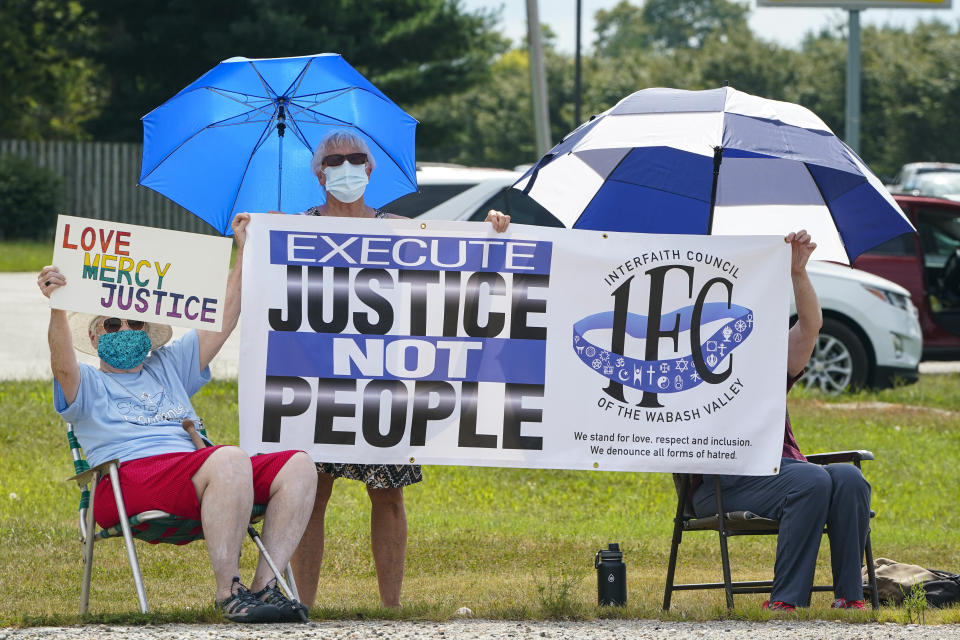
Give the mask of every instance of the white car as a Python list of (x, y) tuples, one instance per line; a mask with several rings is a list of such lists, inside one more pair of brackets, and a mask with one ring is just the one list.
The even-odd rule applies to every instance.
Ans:
[(417, 167), (418, 193), (409, 194), (383, 207), (384, 211), (410, 217), (419, 217), (425, 219), (483, 221), (491, 208), (511, 215), (512, 222), (542, 226), (563, 227), (562, 223), (534, 200), (510, 187), (523, 175), (523, 171), (467, 167), (459, 165), (433, 164), (424, 164)]
[(958, 170), (942, 171), (929, 171), (917, 174), (909, 186), (905, 186), (893, 192), (909, 195), (943, 198), (960, 202), (960, 167)]
[[(916, 382), (922, 350), (922, 336), (917, 311), (906, 289), (891, 281), (861, 270), (830, 262), (813, 261), (808, 264), (807, 271), (819, 299), (823, 314), (823, 326), (802, 382), (830, 394), (841, 393), (844, 389), (865, 387), (884, 388), (899, 383)], [(791, 317), (796, 313), (791, 301)]]
[[(861, 270), (827, 262), (811, 262), (807, 269), (822, 306), (824, 321), (818, 342), (802, 382), (832, 395), (849, 388), (871, 387), (882, 388), (898, 383), (916, 382), (922, 349), (922, 337), (917, 312), (906, 289), (895, 283)], [(426, 219), (483, 221), (489, 209), (497, 209), (510, 214), (514, 223), (559, 227), (564, 226), (552, 214), (522, 192), (510, 189), (511, 185), (523, 175), (522, 171), (428, 164), (418, 168), (417, 177), (421, 192), (407, 195), (384, 207), (384, 211)]]
[(918, 189), (923, 176), (930, 173), (945, 174), (953, 173), (960, 174), (960, 164), (956, 163), (932, 162), (916, 162), (903, 165), (895, 177), (892, 184), (886, 186), (890, 191), (896, 193), (904, 193), (914, 195), (928, 195), (921, 193), (912, 193)]

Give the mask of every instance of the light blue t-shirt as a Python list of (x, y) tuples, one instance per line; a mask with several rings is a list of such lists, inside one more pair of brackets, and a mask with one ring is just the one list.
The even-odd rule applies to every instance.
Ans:
[(180, 339), (151, 352), (139, 373), (107, 373), (88, 365), (80, 364), (81, 380), (76, 398), (72, 404), (67, 405), (62, 389), (55, 379), (53, 386), (53, 403), (58, 413), (74, 426), (74, 431), (90, 465), (94, 466), (113, 459), (123, 462), (160, 454), (194, 451), (195, 447), (181, 423), (184, 418), (198, 420), (189, 398), (211, 379), (209, 367), (200, 371), (198, 334), (192, 329)]

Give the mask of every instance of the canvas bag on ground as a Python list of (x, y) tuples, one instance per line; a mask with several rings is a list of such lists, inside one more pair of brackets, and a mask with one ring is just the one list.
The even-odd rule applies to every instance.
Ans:
[[(923, 583), (928, 605), (938, 607), (960, 601), (960, 576), (943, 571), (928, 570), (917, 565), (901, 563), (885, 558), (876, 558), (874, 562), (879, 600), (891, 602), (896, 605), (900, 605), (915, 583)], [(862, 578), (865, 595), (869, 598), (870, 592), (866, 566), (862, 570)]]

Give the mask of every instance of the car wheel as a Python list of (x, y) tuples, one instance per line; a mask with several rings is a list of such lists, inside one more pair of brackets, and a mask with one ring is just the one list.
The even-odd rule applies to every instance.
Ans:
[(819, 388), (822, 392), (831, 395), (836, 395), (848, 389), (855, 390), (862, 388), (866, 384), (869, 364), (866, 351), (861, 340), (847, 325), (833, 318), (824, 318), (822, 327), (802, 381), (806, 386)]

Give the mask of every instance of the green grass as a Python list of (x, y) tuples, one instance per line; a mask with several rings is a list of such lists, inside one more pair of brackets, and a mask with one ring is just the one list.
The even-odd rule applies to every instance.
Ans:
[[(369, 550), (369, 503), (359, 482), (337, 482), (327, 515), (327, 550), (314, 619), (342, 619), (362, 617), (444, 620), (468, 605), (478, 617), (538, 619), (561, 617), (662, 617), (666, 619), (770, 619), (770, 614), (759, 609), (763, 596), (737, 596), (737, 611), (726, 613), (721, 592), (680, 592), (667, 615), (659, 611), (676, 499), (670, 475), (656, 474), (452, 467), (428, 467), (423, 482), (405, 491), (410, 526), (403, 609), (398, 612), (379, 610), (374, 569)], [(77, 616), (81, 565), (76, 523), (77, 489), (63, 481), (73, 472), (61, 422), (51, 408), (49, 382), (4, 382), (0, 391), (0, 543), (4, 558), (0, 576), (0, 625), (191, 622), (219, 621), (211, 606), (213, 580), (202, 542), (181, 547), (138, 545), (153, 613), (140, 616), (121, 540), (97, 544), (90, 617)], [(960, 567), (960, 546), (955, 544), (960, 518), (954, 499), (960, 494), (960, 415), (950, 409), (960, 406), (960, 375), (924, 376), (917, 385), (832, 400), (802, 389), (790, 395), (790, 410), (802, 450), (809, 452), (857, 448), (872, 449), (878, 458), (864, 467), (873, 488), (875, 555), (926, 566), (954, 570)], [(621, 542), (628, 568), (628, 606), (622, 609), (597, 609), (593, 554), (609, 542)], [(195, 405), (217, 442), (236, 442), (236, 382), (213, 382), (195, 397)], [(689, 535), (681, 546), (678, 581), (716, 581), (720, 575), (715, 534)], [(735, 538), (730, 543), (736, 579), (765, 579), (772, 573), (775, 539)], [(796, 615), (800, 619), (905, 621), (902, 608), (862, 613), (830, 611), (828, 594), (814, 594), (814, 606)], [(927, 612), (926, 623), (960, 623), (960, 609)], [(256, 552), (248, 542), (241, 559), (245, 577), (251, 575)], [(829, 554), (824, 543), (817, 578), (829, 581)]]
[(38, 272), (45, 266), (51, 263), (53, 252), (53, 242), (0, 241), (0, 272)]

